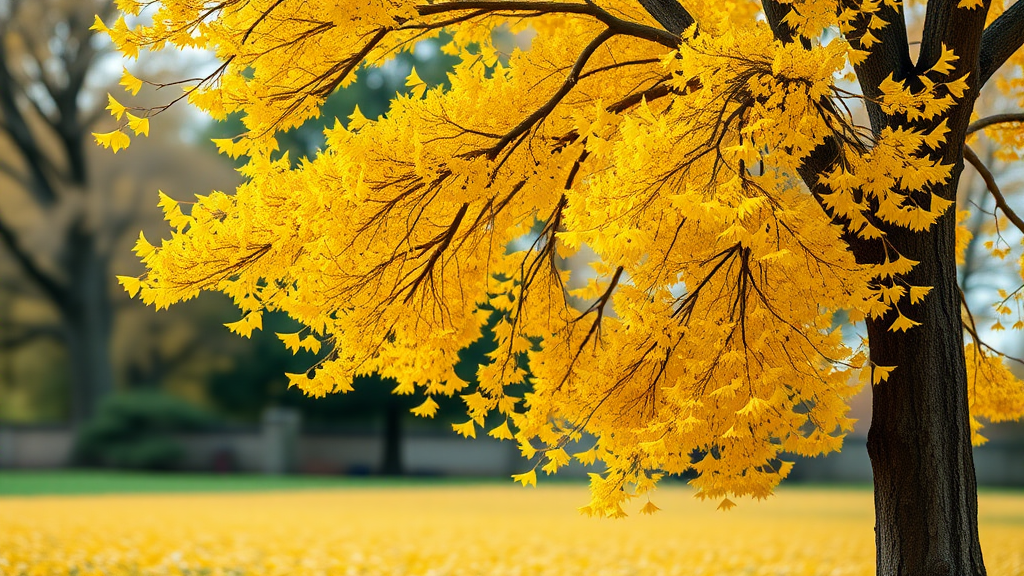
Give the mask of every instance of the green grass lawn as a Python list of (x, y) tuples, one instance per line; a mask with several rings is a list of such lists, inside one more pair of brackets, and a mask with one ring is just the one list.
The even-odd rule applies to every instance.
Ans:
[[(509, 478), (437, 477), (323, 476), (303, 475), (222, 474), (208, 473), (111, 471), (107, 470), (60, 470), (36, 471), (0, 470), (0, 496), (71, 495), (134, 493), (171, 493), (284, 491), (315, 489), (406, 488), (431, 486), (481, 484), (505, 485), (511, 482)], [(778, 490), (785, 491), (807, 489), (845, 491), (871, 491), (871, 485), (864, 483), (846, 483), (810, 484), (795, 482), (784, 482)], [(979, 493), (1024, 495), (1024, 491), (1019, 487), (981, 487)], [(586, 484), (581, 478), (557, 477), (544, 478), (544, 484)], [(682, 485), (683, 481), (669, 480), (664, 485)]]
[(57, 470), (53, 471), (0, 471), (0, 496), (54, 495), (128, 493), (255, 491), (301, 490), (306, 489), (422, 486), (426, 484), (482, 482), (476, 479), (446, 478), (390, 478), (368, 477), (294, 476), (275, 476), (255, 474), (154, 473), (110, 471)]

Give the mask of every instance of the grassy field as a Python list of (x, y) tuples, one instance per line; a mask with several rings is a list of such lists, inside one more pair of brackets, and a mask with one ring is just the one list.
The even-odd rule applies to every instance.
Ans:
[(411, 486), (477, 483), (481, 481), (463, 479), (352, 477), (328, 476), (273, 476), (254, 474), (151, 473), (140, 472), (80, 471), (0, 471), (0, 496), (67, 495), (135, 493), (149, 493), (263, 491)]
[[(102, 494), (0, 497), (0, 576), (89, 575), (391, 575), (621, 575), (674, 574), (867, 576), (874, 573), (872, 498), (869, 490), (787, 489), (765, 503), (743, 501), (732, 512), (716, 512), (714, 503), (697, 502), (689, 489), (678, 485), (659, 490), (655, 499), (662, 512), (614, 521), (581, 517), (574, 508), (587, 502), (586, 486), (566, 484), (529, 489), (504, 484), (411, 483), (337, 479), (200, 477), (163, 479), (140, 475), (114, 479), (139, 493), (174, 487), (161, 483), (184, 479), (180, 494)], [(984, 493), (980, 500), (981, 532), (990, 575), (1024, 576), (1024, 493)], [(0, 484), (10, 492), (13, 475), (2, 474)], [(193, 493), (201, 487), (244, 491)], [(98, 486), (103, 475), (87, 475)]]

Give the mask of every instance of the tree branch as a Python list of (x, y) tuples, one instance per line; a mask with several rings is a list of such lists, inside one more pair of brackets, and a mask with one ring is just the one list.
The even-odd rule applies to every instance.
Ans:
[(51, 206), (58, 198), (47, 173), (48, 160), (39, 145), (17, 103), (15, 90), (18, 85), (8, 66), (7, 51), (0, 42), (0, 112), (3, 118), (3, 128), (10, 137), (17, 151), (26, 163), (33, 183), (27, 190), (36, 202), (42, 206)]
[(0, 160), (0, 173), (5, 174), (20, 186), (27, 189), (32, 185), (28, 178), (18, 172), (12, 165), (1, 159)]
[(970, 134), (977, 131), (994, 125), (1006, 123), (1024, 123), (1024, 113), (1008, 113), (1004, 114), (999, 114), (979, 119), (971, 123), (968, 127), (966, 133)]
[[(618, 33), (609, 27), (596, 37), (583, 49), (562, 85), (551, 98), (506, 134), (492, 147), (483, 151), (492, 161), (507, 146), (549, 115), (562, 100), (576, 85), (584, 67), (595, 52), (606, 42)], [(474, 152), (469, 155), (476, 155), (481, 152)]]
[[(853, 251), (859, 261), (870, 261), (873, 257), (871, 251), (874, 247), (869, 243), (861, 239), (847, 227), (848, 222), (836, 215), (835, 210), (828, 208), (822, 198), (832, 191), (822, 182), (821, 175), (825, 173), (838, 161), (843, 157), (843, 145), (839, 137), (832, 135), (825, 137), (824, 141), (809, 153), (798, 168), (797, 173), (828, 218), (836, 225), (844, 229), (843, 238)], [(784, 43), (794, 42), (799, 39), (806, 48), (810, 48), (809, 39), (798, 38), (794, 31), (784, 20), (792, 7), (777, 0), (762, 0), (762, 5), (768, 22), (776, 39)]]
[(1024, 232), (1024, 222), (1008, 205), (995, 180), (994, 176), (988, 168), (983, 164), (978, 156), (969, 146), (964, 145), (964, 159), (972, 165), (982, 177), (985, 183), (987, 188), (995, 200), (996, 205), (1019, 230)]
[(1024, 44), (1024, 2), (1018, 0), (985, 29), (981, 39), (981, 51), (979, 57), (980, 75), (979, 86), (983, 86), (1008, 58)]
[(985, 24), (987, 9), (964, 10), (957, 7), (958, 0), (930, 0), (927, 4), (919, 58), (916, 67), (918, 71), (927, 70), (937, 62), (944, 48), (954, 51), (958, 58), (954, 64), (955, 69), (951, 73), (951, 78), (970, 73), (969, 84), (980, 88), (982, 82), (975, 78), (981, 40)]
[(67, 291), (63, 286), (41, 268), (32, 257), (22, 246), (14, 232), (0, 218), (0, 241), (17, 261), (21, 268), (46, 294), (54, 302), (59, 306), (66, 299)]
[(678, 36), (668, 31), (619, 18), (591, 2), (582, 3), (572, 2), (547, 2), (535, 0), (457, 0), (432, 4), (424, 4), (417, 6), (417, 12), (422, 16), (434, 15), (466, 10), (484, 10), (490, 12), (528, 12), (536, 14), (571, 14), (588, 15), (600, 21), (620, 34), (633, 36), (661, 44), (674, 50), (678, 45), (680, 40)]
[(792, 28), (785, 24), (784, 19), (792, 8), (791, 4), (784, 4), (775, 0), (762, 0), (762, 7), (763, 11), (776, 39), (784, 43), (789, 43), (795, 40)]
[(684, 8), (675, 0), (637, 0), (652, 17), (668, 31), (679, 37), (688, 27), (696, 23), (694, 19), (685, 8)]
[(28, 326), (20, 329), (16, 334), (0, 336), (0, 350), (11, 350), (31, 343), (39, 339), (45, 338), (60, 339), (62, 334), (55, 326)]

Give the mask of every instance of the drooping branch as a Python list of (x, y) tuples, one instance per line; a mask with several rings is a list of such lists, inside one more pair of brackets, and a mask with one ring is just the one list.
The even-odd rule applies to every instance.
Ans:
[(979, 57), (980, 76), (979, 85), (984, 85), (1011, 55), (1024, 45), (1024, 2), (1017, 1), (984, 30), (981, 40), (981, 51)]
[(577, 348), (571, 359), (563, 377), (558, 386), (558, 389), (567, 382), (572, 372), (583, 353), (587, 344), (593, 340), (597, 344), (601, 338), (602, 321), (605, 316), (607, 307), (622, 277), (625, 268), (619, 266), (615, 271), (606, 289), (595, 302), (573, 320), (574, 323), (581, 321), (589, 315), (593, 313), (595, 317), (582, 341)]
[[(507, 133), (492, 147), (483, 152), (492, 160), (508, 145), (519, 138), (549, 115), (554, 109), (575, 87), (584, 68), (593, 54), (606, 42), (617, 34), (613, 29), (608, 28), (596, 37), (583, 49), (562, 85), (546, 102)], [(475, 152), (469, 155), (479, 154)]]
[(408, 303), (414, 296), (421, 283), (430, 276), (432, 283), (432, 275), (436, 264), (450, 244), (463, 220), (468, 208), (468, 203), (463, 203), (452, 222), (445, 231), (426, 244), (421, 245), (416, 248), (423, 252), (431, 248), (435, 248), (426, 263), (422, 265), (420, 273), (406, 284), (396, 290), (396, 296), (407, 290), (408, 292), (403, 302)]
[[(832, 222), (845, 230), (843, 238), (862, 262), (873, 257), (874, 243), (865, 242), (847, 228), (848, 221), (836, 214), (835, 210), (827, 206), (822, 198), (832, 192), (820, 177), (844, 158), (844, 145), (860, 146), (853, 134), (844, 135), (842, 131), (834, 131), (804, 158), (797, 172), (821, 208)], [(866, 61), (858, 69), (858, 75), (879, 76), (879, 81), (890, 72), (895, 74), (896, 68), (909, 66), (909, 56), (906, 44), (906, 28), (902, 13), (886, 8), (889, 23), (885, 28), (891, 28), (874, 48), (881, 52), (871, 66), (864, 68)], [(786, 43), (801, 40), (806, 48), (811, 48), (807, 39), (799, 38), (785, 20), (793, 6), (776, 0), (761, 0), (766, 17), (776, 39)], [(819, 110), (828, 110), (835, 107), (831, 101), (823, 98), (819, 103)], [(882, 42), (887, 43), (888, 48), (881, 51)], [(876, 55), (869, 53), (869, 59)]]
[(972, 122), (968, 127), (966, 133), (970, 134), (990, 126), (1007, 123), (1024, 123), (1024, 113), (1007, 113), (989, 116)]
[(965, 145), (964, 148), (964, 159), (972, 165), (982, 177), (985, 183), (987, 188), (994, 198), (996, 205), (1018, 229), (1024, 232), (1024, 219), (1021, 219), (1009, 206), (999, 188), (994, 176), (970, 147)]

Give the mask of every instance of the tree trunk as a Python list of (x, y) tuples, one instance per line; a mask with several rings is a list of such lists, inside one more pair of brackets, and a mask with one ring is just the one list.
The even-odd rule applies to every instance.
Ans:
[(384, 447), (383, 462), (381, 471), (383, 475), (395, 476), (402, 475), (404, 471), (401, 454), (402, 424), (404, 409), (402, 398), (394, 395), (389, 395), (386, 401), (384, 411)]
[[(887, 331), (895, 315), (867, 322), (872, 363), (879, 366), (896, 366), (888, 380), (873, 387), (873, 415), (867, 443), (873, 469), (876, 522), (877, 575), (891, 576), (985, 575), (978, 533), (976, 485), (968, 410), (968, 392), (961, 321), (961, 298), (957, 282), (955, 259), (955, 213), (950, 209), (930, 232), (916, 233), (903, 229), (889, 229), (888, 238), (902, 255), (920, 262), (906, 278), (913, 285), (934, 287), (922, 303), (912, 306), (900, 305), (904, 315), (922, 324), (902, 333)], [(954, 171), (947, 197), (954, 191), (962, 163)]]
[(73, 425), (78, 426), (93, 416), (99, 403), (113, 388), (114, 371), (111, 356), (112, 318), (112, 307), (110, 299), (110, 282), (106, 256), (95, 249), (96, 237), (76, 225), (70, 234), (66, 252), (71, 289), (66, 300), (60, 303), (68, 352), (72, 403), (71, 420)]

